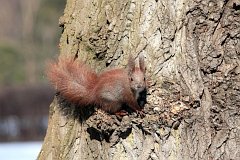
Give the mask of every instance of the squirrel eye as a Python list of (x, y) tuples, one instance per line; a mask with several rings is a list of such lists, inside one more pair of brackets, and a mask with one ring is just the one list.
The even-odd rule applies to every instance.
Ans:
[(131, 76), (130, 80), (133, 81), (133, 78)]
[(146, 80), (145, 76), (144, 78), (144, 82)]

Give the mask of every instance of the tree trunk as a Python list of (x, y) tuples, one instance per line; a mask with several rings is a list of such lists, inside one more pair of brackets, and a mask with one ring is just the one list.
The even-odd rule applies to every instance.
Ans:
[(240, 44), (240, 0), (221, 0), (217, 1), (203, 0), (187, 1), (179, 0), (130, 0), (119, 1), (115, 0), (68, 0), (63, 17), (60, 18), (60, 25), (63, 29), (60, 45), (60, 54), (68, 54), (79, 59), (86, 60), (89, 65), (100, 71), (107, 67), (126, 65), (128, 54), (132, 53), (136, 58), (140, 53), (144, 54), (147, 65), (147, 76), (149, 80), (149, 85), (147, 97), (147, 103), (143, 109), (146, 115), (143, 119), (134, 113), (120, 118), (98, 110), (92, 112), (92, 109), (81, 108), (68, 103), (57, 95), (50, 107), (49, 123), (45, 140), (38, 158), (43, 159), (135, 159), (190, 159), (240, 159)]

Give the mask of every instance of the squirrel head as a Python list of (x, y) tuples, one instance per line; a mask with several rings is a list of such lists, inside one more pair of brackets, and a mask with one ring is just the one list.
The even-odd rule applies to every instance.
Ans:
[(130, 84), (131, 89), (136, 96), (136, 99), (139, 95), (139, 93), (140, 93), (146, 89), (146, 79), (145, 74), (146, 70), (144, 62), (144, 56), (142, 55), (139, 56), (139, 67), (137, 67), (135, 66), (135, 62), (131, 54), (129, 55), (128, 66), (128, 72)]

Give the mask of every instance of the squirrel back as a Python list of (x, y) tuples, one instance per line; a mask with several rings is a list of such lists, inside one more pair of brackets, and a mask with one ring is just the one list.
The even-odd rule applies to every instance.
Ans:
[(74, 61), (66, 57), (59, 58), (59, 62), (51, 63), (47, 72), (47, 76), (56, 88), (60, 93), (64, 97), (71, 102), (84, 106), (86, 106), (90, 104), (99, 106), (102, 109), (111, 113), (116, 113), (123, 107), (121, 106), (125, 104), (135, 111), (140, 110), (142, 108), (138, 105), (137, 100), (139, 97), (139, 93), (146, 89), (145, 76), (145, 70), (144, 59), (141, 55), (139, 58), (139, 67), (136, 67), (134, 60), (130, 54), (128, 65), (128, 69), (111, 69), (103, 72), (97, 75), (95, 72), (84, 63), (80, 61)]

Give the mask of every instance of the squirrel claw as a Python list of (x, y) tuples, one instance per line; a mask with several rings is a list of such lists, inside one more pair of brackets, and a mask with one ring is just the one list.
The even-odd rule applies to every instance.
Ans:
[(140, 115), (141, 118), (145, 117), (145, 115), (143, 111), (141, 109), (140, 111), (138, 110), (136, 111), (138, 115)]
[(116, 112), (115, 115), (122, 116), (124, 116), (128, 114), (129, 113), (123, 110), (120, 111)]

